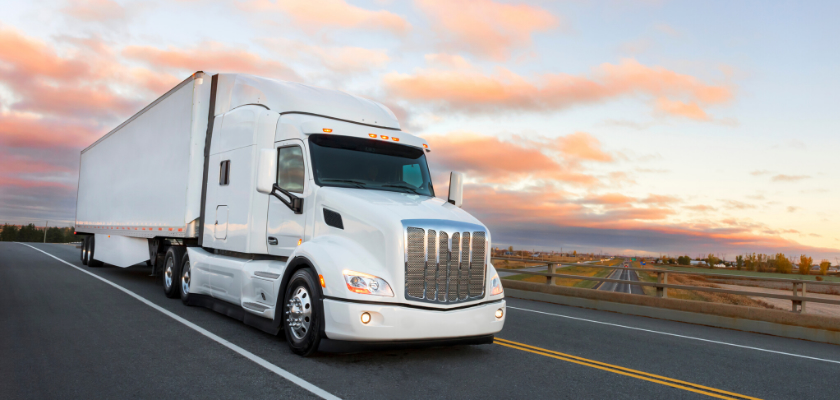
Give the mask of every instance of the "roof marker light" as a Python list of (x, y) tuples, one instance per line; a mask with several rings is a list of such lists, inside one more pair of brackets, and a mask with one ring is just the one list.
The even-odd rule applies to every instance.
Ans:
[(424, 143), (423, 146), (424, 148), (428, 149), (428, 145)]
[(384, 135), (380, 135), (381, 138), (385, 140), (388, 140), (389, 138), (389, 136)]
[(376, 136), (378, 135), (370, 133), (369, 136), (369, 137), (374, 138), (378, 137)]
[(326, 133), (331, 133), (333, 130), (329, 128), (323, 128), (323, 132)]
[(395, 137), (390, 138), (394, 141), (399, 142), (399, 138)]

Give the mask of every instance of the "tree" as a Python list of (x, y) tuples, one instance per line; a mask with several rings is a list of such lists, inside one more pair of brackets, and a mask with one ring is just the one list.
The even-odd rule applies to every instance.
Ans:
[(680, 265), (690, 265), (691, 263), (691, 259), (690, 257), (686, 255), (687, 256), (679, 256), (677, 259), (677, 264)]
[(508, 251), (511, 253), (513, 253), (514, 249), (513, 251), (513, 246), (509, 246)]
[(776, 272), (788, 274), (792, 272), (793, 263), (782, 253), (778, 253), (772, 263), (767, 264), (773, 264)]
[(0, 241), (16, 241), (18, 236), (18, 227), (7, 223), (3, 225), (2, 231), (0, 231)]
[(710, 269), (715, 267), (714, 266), (720, 261), (712, 254), (709, 254), (707, 260), (708, 265)]
[(820, 274), (822, 275), (826, 275), (830, 266), (831, 266), (830, 262), (827, 260), (822, 260), (819, 265), (820, 267)]
[(800, 260), (799, 269), (799, 273), (802, 275), (807, 275), (810, 273), (810, 269), (813, 261), (811, 257), (808, 257), (804, 255), (801, 255)]
[(736, 266), (737, 270), (741, 270), (744, 265), (744, 258), (742, 255), (738, 255), (737, 257), (736, 255)]

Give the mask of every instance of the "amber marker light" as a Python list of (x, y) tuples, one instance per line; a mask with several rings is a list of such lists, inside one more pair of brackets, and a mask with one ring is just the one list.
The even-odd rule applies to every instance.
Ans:
[(369, 134), (369, 137), (374, 138), (378, 137), (377, 136), (376, 134), (371, 134), (373, 133)]
[(399, 138), (395, 137), (390, 138), (394, 141), (399, 142)]
[(302, 239), (299, 239), (297, 244), (300, 245), (302, 244)]
[(389, 136), (384, 135), (380, 135), (380, 137), (384, 140), (388, 140), (389, 138)]
[(324, 276), (320, 274), (318, 275), (320, 284), (322, 288), (325, 288), (325, 281), (323, 277)]
[(423, 146), (424, 148), (428, 149), (428, 145), (424, 143)]
[(323, 128), (323, 132), (326, 133), (331, 133), (333, 130), (329, 128)]

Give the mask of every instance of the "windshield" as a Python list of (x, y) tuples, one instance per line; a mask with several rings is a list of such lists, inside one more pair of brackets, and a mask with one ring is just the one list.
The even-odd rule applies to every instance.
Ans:
[(309, 136), (310, 147), (315, 183), (321, 186), (350, 187), (408, 193), (434, 197), (434, 193), (424, 153), (421, 149), (389, 142), (351, 137), (319, 134)]

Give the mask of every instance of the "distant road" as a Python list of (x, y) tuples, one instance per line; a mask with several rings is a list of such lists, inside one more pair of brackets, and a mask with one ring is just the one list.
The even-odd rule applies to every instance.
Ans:
[[(644, 295), (644, 291), (640, 285), (633, 285), (629, 283), (601, 282), (593, 288), (597, 290)], [(607, 277), (611, 279), (622, 280), (630, 282), (638, 282), (639, 280), (637, 273), (635, 271), (623, 269), (616, 269)], [(629, 264), (631, 260), (625, 260), (625, 264)]]

